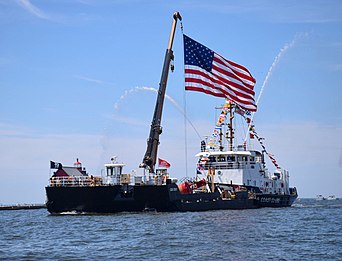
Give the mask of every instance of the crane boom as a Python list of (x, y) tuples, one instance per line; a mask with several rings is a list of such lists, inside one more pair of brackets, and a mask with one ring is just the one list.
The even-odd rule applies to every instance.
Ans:
[(165, 56), (164, 61), (160, 83), (153, 117), (150, 129), (150, 133), (147, 142), (147, 147), (146, 152), (140, 167), (148, 169), (150, 173), (154, 173), (154, 170), (156, 162), (158, 148), (159, 142), (159, 137), (162, 132), (161, 121), (165, 94), (168, 76), (171, 60), (175, 59), (174, 58), (172, 48), (175, 31), (177, 23), (177, 20), (183, 20), (179, 12), (175, 12), (173, 15), (173, 19), (169, 41)]

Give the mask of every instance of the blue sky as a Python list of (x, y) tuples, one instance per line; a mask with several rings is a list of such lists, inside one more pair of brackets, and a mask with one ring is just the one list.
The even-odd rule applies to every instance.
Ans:
[[(318, 194), (342, 196), (342, 125), (340, 105), (342, 101), (342, 1), (332, 1), (166, 1), (24, 0), (10, 1), (0, 0), (0, 88), (1, 92), (0, 115), (0, 204), (42, 202), (46, 199), (44, 189), (50, 175), (49, 161), (54, 160), (70, 166), (78, 156), (91, 174), (100, 175), (102, 167), (114, 154), (127, 165), (126, 172), (137, 168), (144, 154), (156, 96), (152, 88), (158, 88), (164, 56), (169, 36), (173, 12), (178, 11), (183, 15), (184, 33), (229, 59), (246, 66), (257, 80), (255, 89), (257, 97), (273, 62), (274, 64), (264, 88), (254, 120), (258, 133), (266, 139), (265, 144), (281, 166), (290, 171), (292, 185), (297, 187), (301, 197), (314, 197)], [(187, 116), (201, 136), (210, 135), (216, 120), (214, 107), (223, 104), (224, 100), (200, 93), (184, 92), (182, 34), (178, 26), (174, 42), (175, 72), (169, 75), (167, 93), (174, 102), (166, 100), (163, 118), (163, 130), (159, 156), (171, 162), (171, 175), (180, 178), (194, 173), (197, 153), (200, 146), (200, 138), (188, 122), (187, 126), (187, 155), (185, 157), (184, 118), (175, 103), (183, 108), (185, 96)]]

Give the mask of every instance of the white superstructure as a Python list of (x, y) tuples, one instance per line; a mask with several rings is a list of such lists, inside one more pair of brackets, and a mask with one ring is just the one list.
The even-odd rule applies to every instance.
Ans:
[(115, 156), (111, 158), (111, 163), (105, 164), (106, 174), (104, 178), (105, 182), (104, 183), (108, 185), (116, 185), (124, 183), (130, 183), (130, 175), (128, 174), (123, 174), (122, 171), (125, 164), (116, 162), (117, 157)]
[(263, 154), (258, 151), (252, 150), (237, 150), (235, 151), (205, 151), (201, 152), (196, 155), (199, 158), (197, 166), (197, 180), (206, 179), (210, 176), (209, 170), (214, 171), (214, 183), (219, 184), (225, 184), (239, 186), (245, 186), (250, 187), (256, 191), (260, 190), (260, 192), (267, 194), (290, 194), (289, 187), (289, 174), (287, 170), (277, 169), (272, 175), (265, 166)]

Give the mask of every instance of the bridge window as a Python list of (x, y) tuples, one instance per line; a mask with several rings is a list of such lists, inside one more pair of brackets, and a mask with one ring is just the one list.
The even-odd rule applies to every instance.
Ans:
[(107, 168), (107, 176), (112, 176), (113, 174), (113, 168)]
[(216, 157), (212, 156), (210, 156), (209, 159), (210, 162), (216, 162)]
[(227, 157), (228, 161), (230, 161), (234, 162), (235, 160), (235, 156), (229, 156)]
[(218, 158), (218, 162), (225, 162), (226, 160), (227, 159), (223, 156), (219, 156)]

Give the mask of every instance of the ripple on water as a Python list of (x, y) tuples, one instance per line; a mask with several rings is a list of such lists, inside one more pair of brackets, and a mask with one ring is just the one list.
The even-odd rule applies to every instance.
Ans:
[(233, 210), (185, 213), (158, 213), (154, 212), (140, 213), (124, 213), (109, 215), (91, 215), (87, 214), (79, 215), (48, 215), (45, 209), (16, 211), (2, 211), (0, 217), (0, 255), (2, 259), (43, 260), (49, 259), (58, 260), (168, 260), (172, 259), (183, 260), (197, 259), (202, 260), (252, 260), (256, 259), (279, 260), (342, 260), (341, 246), (342, 242), (342, 204), (336, 202), (325, 205), (312, 200), (301, 200), (291, 208), (275, 209), (268, 208), (238, 211)]

